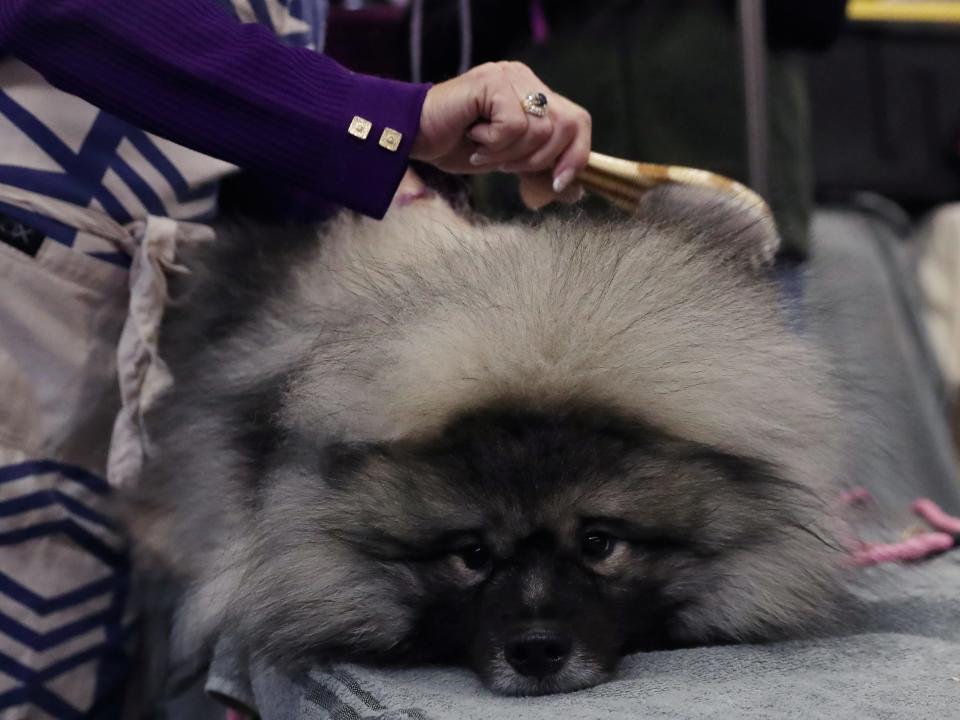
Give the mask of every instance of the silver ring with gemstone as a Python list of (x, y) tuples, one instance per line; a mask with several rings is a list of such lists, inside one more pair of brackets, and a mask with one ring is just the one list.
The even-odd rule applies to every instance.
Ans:
[(536, 117), (544, 117), (547, 113), (547, 97), (542, 93), (539, 92), (535, 93), (529, 93), (522, 101), (522, 105), (525, 112)]

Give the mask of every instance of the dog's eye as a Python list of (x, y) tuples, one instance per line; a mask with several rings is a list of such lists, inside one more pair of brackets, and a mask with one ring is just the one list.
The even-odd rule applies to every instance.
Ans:
[(610, 556), (617, 544), (617, 540), (613, 537), (605, 533), (599, 532), (590, 532), (583, 537), (581, 541), (581, 553), (587, 560), (596, 561), (602, 560)]
[(491, 555), (488, 549), (481, 545), (473, 545), (462, 549), (457, 553), (467, 568), (471, 570), (478, 571), (483, 569), (491, 562)]

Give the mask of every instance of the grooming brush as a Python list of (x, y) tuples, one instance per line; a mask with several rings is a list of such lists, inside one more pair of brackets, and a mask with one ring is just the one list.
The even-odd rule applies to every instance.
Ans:
[(740, 183), (721, 175), (700, 169), (686, 167), (636, 162), (591, 152), (587, 166), (579, 173), (577, 180), (587, 190), (604, 198), (628, 212), (636, 212), (640, 198), (645, 191), (657, 186), (670, 183), (683, 185), (712, 188), (733, 195), (747, 206), (760, 208), (765, 215), (771, 215), (768, 205), (757, 193)]

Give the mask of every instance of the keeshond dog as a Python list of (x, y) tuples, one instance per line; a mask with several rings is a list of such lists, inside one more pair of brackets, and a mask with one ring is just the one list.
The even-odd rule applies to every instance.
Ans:
[(172, 643), (178, 655), (198, 653), (224, 631), (243, 639), (251, 653), (291, 669), (328, 657), (370, 662), (465, 664), (499, 694), (540, 694), (589, 687), (611, 676), (624, 653), (689, 644), (763, 640), (818, 626), (828, 616), (838, 587), (838, 556), (826, 500), (840, 468), (829, 368), (784, 312), (768, 264), (778, 239), (762, 215), (708, 191), (674, 188), (650, 191), (638, 216), (629, 220), (548, 219), (533, 225), (473, 223), (435, 202), (394, 210), (382, 223), (346, 214), (318, 228), (223, 227), (218, 241), (184, 259), (192, 273), (175, 279), (160, 346), (176, 382), (147, 419), (150, 459), (128, 515), (139, 563), (179, 587)]

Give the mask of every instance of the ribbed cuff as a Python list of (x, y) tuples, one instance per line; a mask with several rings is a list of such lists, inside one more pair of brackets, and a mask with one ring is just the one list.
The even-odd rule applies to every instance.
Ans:
[[(331, 119), (344, 135), (344, 151), (334, 155), (337, 167), (332, 168), (337, 182), (337, 193), (350, 200), (349, 205), (355, 210), (378, 219), (384, 216), (408, 166), (410, 154), (419, 129), (422, 108), (429, 84), (411, 84), (352, 73), (353, 83), (346, 100), (339, 110), (339, 117)], [(371, 122), (372, 127), (367, 138), (363, 140), (352, 136), (347, 131), (355, 115)], [(402, 134), (402, 139), (396, 150), (392, 151), (380, 145), (381, 135), (389, 128)]]

